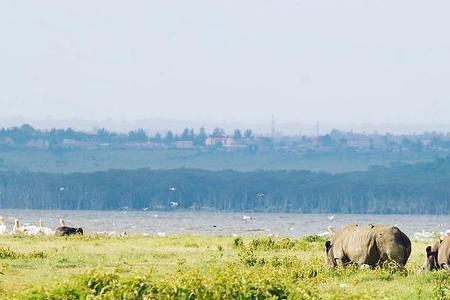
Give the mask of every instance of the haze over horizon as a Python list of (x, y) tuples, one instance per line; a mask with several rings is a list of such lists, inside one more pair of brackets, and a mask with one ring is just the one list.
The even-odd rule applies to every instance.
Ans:
[[(151, 118), (132, 120), (115, 120), (110, 118), (95, 120), (77, 118), (65, 119), (46, 118), (40, 119), (35, 119), (18, 116), (14, 116), (4, 118), (0, 117), (0, 128), (15, 127), (25, 124), (29, 124), (36, 128), (42, 129), (63, 128), (70, 128), (87, 132), (93, 132), (100, 128), (105, 128), (112, 131), (125, 133), (142, 127), (149, 134), (163, 133), (169, 131), (180, 132), (186, 128), (192, 128), (196, 131), (203, 126), (207, 131), (211, 131), (216, 127), (224, 128), (227, 134), (231, 134), (234, 129), (252, 129), (255, 134), (270, 135), (272, 123), (270, 119), (265, 122), (244, 122), (222, 121), (188, 120), (180, 120), (157, 118)], [(450, 123), (408, 124), (382, 123), (375, 124), (365, 123), (350, 123), (342, 124), (321, 122), (317, 123), (295, 122), (283, 122), (274, 118), (274, 128), (277, 135), (316, 135), (318, 128), (321, 135), (326, 134), (335, 129), (343, 131), (360, 133), (399, 134), (418, 134), (426, 132), (437, 132), (450, 134)]]
[(225, 2), (195, 1), (191, 2), (139, 1), (128, 3), (117, 1), (90, 1), (87, 6), (66, 2), (3, 1), (0, 5), (0, 33), (2, 40), (0, 51), (0, 106), (0, 120), (11, 120), (20, 115), (25, 120), (81, 120), (78, 126), (106, 123), (138, 124), (144, 120), (173, 120), (188, 121), (192, 124), (264, 124), (261, 131), (270, 128), (270, 120), (273, 113), (282, 130), (291, 133), (310, 130), (299, 128), (284, 129), (282, 124), (309, 124), (313, 129), (315, 123), (340, 125), (359, 124), (356, 128), (385, 128), (384, 124), (397, 124), (400, 131), (450, 130), (448, 118), (450, 108), (448, 79), (450, 74), (450, 37), (446, 31), (450, 26), (448, 15), (450, 3), (446, 1), (427, 3), (420, 1), (352, 1), (333, 3), (322, 1), (267, 1)]

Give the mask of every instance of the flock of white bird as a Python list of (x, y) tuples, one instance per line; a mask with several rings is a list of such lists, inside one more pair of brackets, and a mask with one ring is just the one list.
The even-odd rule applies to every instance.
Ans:
[[(55, 230), (44, 226), (40, 218), (37, 225), (21, 225), (17, 217), (14, 221), (14, 226), (10, 231), (2, 216), (0, 216), (0, 235), (55, 235)], [(64, 221), (61, 218), (60, 222), (64, 225)]]
[(448, 230), (444, 232), (443, 231), (437, 232), (428, 232), (424, 230), (420, 231), (422, 232), (415, 232), (414, 235), (414, 239), (419, 240), (426, 241), (431, 240), (437, 238), (442, 238), (446, 236), (450, 236), (450, 230)]
[[(14, 224), (11, 230), (10, 230), (5, 222), (4, 218), (0, 216), (0, 235), (55, 235), (55, 230), (44, 226), (40, 218), (37, 225), (20, 225), (19, 219), (14, 219)], [(450, 230), (439, 232), (430, 232), (423, 230), (420, 232), (414, 232), (414, 240), (421, 240), (426, 241), (431, 240), (438, 237), (450, 236)], [(329, 237), (334, 230), (331, 226), (328, 226), (328, 230), (319, 232), (316, 234), (325, 238)], [(108, 232), (97, 232), (98, 235), (114, 236), (116, 232)], [(245, 215), (242, 218), (243, 221), (247, 223), (254, 219), (251, 216)], [(158, 232), (157, 235), (161, 237), (167, 236), (165, 232)], [(60, 226), (66, 226), (64, 219), (60, 219)], [(329, 220), (333, 220), (335, 216), (328, 216)], [(125, 231), (121, 236), (127, 235)], [(295, 228), (291, 227), (289, 230), (293, 230)], [(269, 234), (270, 237), (274, 234)], [(154, 217), (158, 217), (156, 214)]]

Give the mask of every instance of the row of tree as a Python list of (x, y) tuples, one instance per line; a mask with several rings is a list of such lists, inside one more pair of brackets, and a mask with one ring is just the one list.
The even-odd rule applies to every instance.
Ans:
[[(198, 132), (191, 128), (186, 128), (179, 134), (168, 131), (163, 134), (159, 132), (152, 136), (149, 136), (144, 129), (140, 128), (129, 132), (125, 134), (110, 131), (104, 128), (101, 128), (92, 133), (77, 131), (70, 128), (66, 129), (59, 129), (43, 130), (37, 129), (27, 124), (18, 127), (4, 128), (0, 129), (0, 140), (10, 140), (15, 144), (22, 145), (32, 140), (43, 140), (47, 141), (51, 144), (56, 144), (61, 142), (66, 139), (85, 142), (115, 143), (138, 142), (163, 142), (170, 143), (176, 141), (191, 141), (197, 144), (203, 144), (208, 136), (217, 137), (221, 137), (226, 135), (225, 129), (217, 127), (209, 134), (203, 127), (198, 130)], [(253, 138), (253, 133), (251, 129), (241, 130), (236, 128), (232, 135), (236, 139), (249, 138)]]
[(437, 160), (433, 162), (410, 165), (393, 165), (389, 167), (375, 167), (365, 172), (356, 172), (336, 175), (303, 171), (262, 171), (252, 172), (218, 171), (214, 172), (192, 169), (160, 170), (141, 169), (137, 170), (115, 170), (92, 173), (55, 174), (20, 172), (0, 172), (0, 208), (62, 209), (83, 209), (112, 210), (126, 207), (130, 209), (172, 209), (171, 202), (177, 202), (180, 208), (208, 209), (238, 211), (263, 211), (321, 213), (388, 213), (411, 214), (450, 214), (450, 158)]

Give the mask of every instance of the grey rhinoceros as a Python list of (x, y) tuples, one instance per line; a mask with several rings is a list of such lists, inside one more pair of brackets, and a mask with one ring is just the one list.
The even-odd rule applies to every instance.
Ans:
[(450, 236), (446, 237), (438, 241), (432, 246), (426, 247), (426, 260), (424, 268), (426, 271), (430, 271), (439, 269), (443, 269), (450, 270)]
[(332, 232), (331, 241), (325, 242), (327, 257), (327, 263), (331, 266), (344, 266), (353, 263), (360, 266), (364, 265), (368, 265), (372, 267), (391, 261), (395, 262), (401, 266), (405, 265), (411, 253), (411, 241), (399, 228), (394, 226), (376, 225), (363, 226), (353, 225), (349, 225), (336, 232)]

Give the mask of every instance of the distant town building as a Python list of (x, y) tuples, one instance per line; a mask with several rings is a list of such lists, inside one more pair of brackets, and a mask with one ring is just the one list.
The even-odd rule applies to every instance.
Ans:
[(205, 145), (208, 146), (217, 146), (219, 145), (225, 147), (231, 147), (236, 144), (235, 140), (231, 137), (217, 137), (209, 136), (205, 141)]
[(176, 148), (183, 149), (191, 149), (195, 147), (193, 141), (177, 141), (173, 143)]
[(347, 146), (351, 148), (364, 149), (369, 149), (371, 146), (371, 141), (369, 138), (363, 137), (352, 137), (347, 139)]
[(42, 139), (35, 139), (31, 140), (26, 143), (26, 147), (38, 149), (43, 149), (45, 150), (49, 148), (49, 142)]
[(92, 149), (96, 148), (97, 143), (93, 142), (78, 141), (73, 139), (64, 139), (59, 146), (62, 148), (69, 149)]

